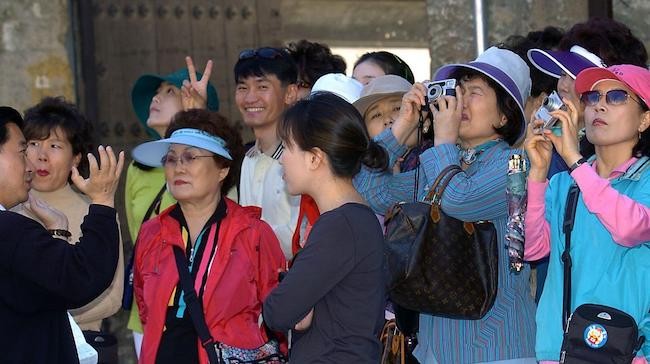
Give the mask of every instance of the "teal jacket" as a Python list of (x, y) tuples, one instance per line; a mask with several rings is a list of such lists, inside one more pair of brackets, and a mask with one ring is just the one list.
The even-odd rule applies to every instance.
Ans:
[[(595, 215), (588, 211), (581, 197), (578, 202), (574, 227), (571, 235), (572, 283), (571, 311), (583, 303), (601, 304), (617, 308), (631, 315), (636, 320), (641, 334), (650, 339), (650, 235), (646, 242), (630, 248), (615, 243), (611, 235)], [(545, 217), (550, 226), (551, 252), (547, 279), (539, 304), (536, 317), (537, 324), (536, 353), (538, 360), (558, 360), (563, 336), (562, 324), (563, 280), (563, 267), (561, 257), (565, 244), (565, 236), (562, 229), (567, 193), (574, 180), (567, 172), (555, 174), (550, 181), (545, 197), (546, 202)], [(650, 158), (643, 157), (633, 164), (626, 173), (612, 180), (611, 186), (621, 193), (646, 206), (650, 206)], [(639, 354), (650, 360), (650, 340), (646, 341)]]

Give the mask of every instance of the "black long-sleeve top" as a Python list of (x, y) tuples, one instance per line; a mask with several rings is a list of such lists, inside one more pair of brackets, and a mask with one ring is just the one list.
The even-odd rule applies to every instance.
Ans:
[(83, 236), (75, 246), (63, 240), (52, 237), (43, 226), (31, 219), (10, 211), (0, 211), (0, 363), (78, 363), (76, 350), (66, 311), (86, 304), (103, 292), (111, 283), (117, 266), (119, 237), (115, 209), (100, 205), (91, 205), (81, 227)]
[(290, 361), (303, 364), (314, 363), (378, 363), (380, 358), (379, 332), (382, 326), (385, 300), (385, 287), (383, 271), (383, 235), (376, 217), (369, 207), (354, 203), (349, 203), (325, 213), (314, 224), (305, 246), (298, 254), (292, 267), (280, 285), (266, 297), (263, 309), (264, 320), (269, 327), (277, 331), (290, 330), (314, 308), (313, 322), (309, 328), (300, 332), (293, 331)]

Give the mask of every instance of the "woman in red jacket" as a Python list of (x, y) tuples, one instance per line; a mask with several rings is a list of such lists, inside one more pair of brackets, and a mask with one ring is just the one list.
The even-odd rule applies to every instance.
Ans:
[(201, 303), (210, 334), (222, 351), (223, 356), (246, 360), (268, 354), (268, 349), (277, 350), (277, 345), (266, 345), (269, 339), (259, 320), (263, 300), (277, 284), (278, 271), (285, 266), (285, 260), (277, 239), (269, 226), (260, 219), (260, 209), (255, 207), (242, 207), (225, 197), (223, 193), (235, 184), (238, 178), (237, 170), (244, 152), (238, 132), (219, 114), (197, 109), (176, 114), (164, 139), (139, 145), (132, 153), (151, 166), (163, 165), (168, 190), (178, 202), (143, 225), (138, 239), (134, 273), (134, 288), (144, 332), (140, 363), (208, 363), (207, 353), (202, 348), (185, 300), (186, 294), (181, 287), (174, 254), (175, 247), (182, 249), (195, 291)]

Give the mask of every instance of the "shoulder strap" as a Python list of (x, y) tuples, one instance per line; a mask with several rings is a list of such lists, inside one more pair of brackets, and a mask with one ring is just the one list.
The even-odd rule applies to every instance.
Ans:
[(166, 183), (165, 183), (157, 194), (153, 201), (151, 203), (148, 209), (143, 217), (142, 224), (148, 220), (152, 215), (154, 210), (159, 211), (162, 198), (163, 195), (166, 190)]
[(195, 289), (194, 289), (187, 265), (185, 255), (181, 248), (173, 245), (173, 249), (181, 287), (190, 317), (200, 339), (202, 347), (206, 350), (210, 364), (218, 364), (223, 363), (220, 353), (214, 340), (211, 335), (207, 326), (201, 304), (197, 297)]
[(574, 225), (575, 215), (579, 193), (578, 185), (572, 184), (567, 195), (563, 225), (563, 231), (565, 235), (565, 248), (561, 257), (564, 268), (563, 303), (563, 329), (566, 329), (571, 312), (571, 272), (572, 262), (570, 254), (570, 249), (571, 233)]
[(425, 196), (425, 201), (434, 202), (440, 198), (444, 190), (455, 175), (463, 171), (460, 166), (452, 164), (443, 169), (438, 176), (432, 185), (426, 197)]

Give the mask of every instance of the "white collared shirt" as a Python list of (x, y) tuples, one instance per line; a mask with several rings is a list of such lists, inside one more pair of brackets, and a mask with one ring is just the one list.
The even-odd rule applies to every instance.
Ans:
[(0, 204), (0, 211), (6, 211), (6, 210), (3, 205)]
[(239, 203), (243, 206), (257, 206), (262, 208), (262, 219), (270, 225), (277, 237), (286, 258), (290, 259), (292, 255), (292, 238), (297, 222), (300, 204), (300, 196), (293, 196), (288, 193), (285, 182), (282, 177), (283, 169), (279, 162), (283, 149), (281, 143), (270, 156), (263, 153), (256, 144), (247, 152), (242, 164), (241, 170)]

